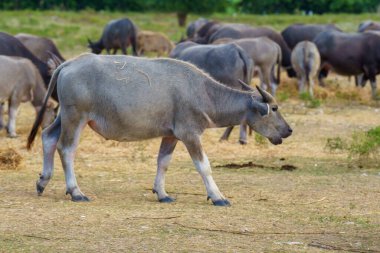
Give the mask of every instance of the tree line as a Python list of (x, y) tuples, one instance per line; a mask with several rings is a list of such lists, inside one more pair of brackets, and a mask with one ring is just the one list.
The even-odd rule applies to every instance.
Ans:
[(201, 13), (224, 12), (227, 10), (233, 10), (237, 12), (261, 14), (286, 13), (312, 12), (320, 14), (327, 13), (353, 13), (376, 12), (380, 4), (380, 0), (147, 0), (143, 1), (139, 0), (82, 0), (80, 1), (74, 0), (0, 0), (0, 9), (14, 10), (29, 9), (47, 10), (51, 9), (70, 10), (81, 10), (89, 8), (94, 10), (127, 11), (164, 11), (182, 13)]

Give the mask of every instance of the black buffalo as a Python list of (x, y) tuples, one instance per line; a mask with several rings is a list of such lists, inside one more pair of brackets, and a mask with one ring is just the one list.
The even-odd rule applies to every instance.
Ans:
[(322, 32), (330, 30), (341, 31), (340, 29), (333, 24), (328, 24), (324, 25), (318, 24), (293, 24), (284, 29), (281, 33), (282, 36), (285, 41), (290, 49), (293, 49), (299, 42), (306, 41), (313, 41), (317, 35), (321, 33)]
[(121, 49), (123, 54), (127, 54), (127, 49), (130, 44), (132, 47), (133, 55), (137, 55), (136, 41), (137, 37), (137, 28), (130, 19), (126, 18), (123, 19), (113, 20), (108, 23), (104, 28), (103, 33), (101, 37), (97, 42), (92, 42), (89, 38), (87, 43), (89, 43), (88, 47), (91, 48), (92, 52), (96, 54), (100, 54), (104, 48), (107, 52), (107, 54), (110, 54), (110, 50), (113, 49), (113, 54), (116, 54), (117, 50)]
[[(320, 53), (321, 59), (321, 71), (327, 71), (330, 69), (341, 75), (348, 76), (364, 74), (364, 81), (370, 80), (372, 91), (372, 97), (376, 99), (376, 75), (380, 73), (380, 36), (370, 33), (347, 34), (342, 32), (332, 31), (326, 31), (319, 34), (314, 41)], [(322, 82), (323, 75), (319, 75), (319, 81)]]
[[(13, 36), (6, 33), (0, 32), (0, 55), (12, 56), (16, 56), (26, 58), (30, 60), (36, 66), (40, 73), (43, 79), (46, 86), (47, 87), (51, 78), (51, 74), (50, 74), (48, 65), (44, 62), (39, 59), (26, 48), (18, 39)], [(58, 102), (58, 99), (56, 89), (51, 96)]]

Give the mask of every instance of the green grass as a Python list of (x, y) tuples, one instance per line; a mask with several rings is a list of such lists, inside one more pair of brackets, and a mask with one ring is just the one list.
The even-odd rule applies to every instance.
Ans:
[[(178, 41), (185, 32), (185, 28), (180, 28), (177, 24), (176, 15), (173, 13), (134, 13), (110, 12), (106, 11), (96, 12), (91, 10), (87, 10), (79, 12), (67, 11), (34, 11), (26, 10), (24, 11), (0, 11), (0, 31), (6, 32), (11, 34), (24, 33), (29, 33), (52, 38), (56, 42), (58, 47), (65, 57), (69, 58), (83, 52), (88, 52), (87, 45), (87, 38), (94, 40), (99, 38), (106, 23), (112, 19), (127, 17), (131, 18), (140, 29), (164, 32), (172, 41)], [(218, 20), (225, 22), (240, 22), (249, 24), (255, 26), (270, 26), (279, 31), (283, 29), (287, 26), (294, 23), (334, 23), (345, 31), (350, 32), (356, 31), (359, 23), (369, 19), (380, 21), (380, 17), (375, 14), (367, 14), (355, 15), (351, 14), (317, 15), (313, 16), (291, 15), (256, 15), (238, 14), (234, 15), (224, 14), (214, 14), (206, 18)], [(188, 22), (197, 19), (199, 15), (189, 15)]]

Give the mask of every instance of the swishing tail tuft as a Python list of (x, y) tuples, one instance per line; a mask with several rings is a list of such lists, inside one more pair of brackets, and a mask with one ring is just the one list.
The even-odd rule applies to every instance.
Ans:
[(42, 122), (44, 114), (45, 113), (48, 101), (56, 85), (59, 73), (65, 64), (61, 64), (54, 72), (50, 81), (47, 92), (45, 96), (43, 104), (37, 116), (32, 128), (28, 137), (27, 144), (27, 149), (30, 150), (38, 131), (38, 129)]

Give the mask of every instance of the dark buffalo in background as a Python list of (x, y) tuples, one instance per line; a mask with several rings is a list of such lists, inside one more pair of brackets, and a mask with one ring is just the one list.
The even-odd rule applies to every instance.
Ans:
[(361, 32), (372, 31), (380, 31), (380, 23), (378, 22), (374, 22), (369, 20), (364, 22), (363, 22), (359, 25), (358, 32), (359, 32), (363, 33)]
[(63, 62), (65, 60), (61, 54), (52, 40), (48, 38), (29, 34), (21, 33), (20, 34), (16, 34), (15, 37), (31, 52), (38, 58), (42, 61), (46, 63), (51, 57), (51, 53), (55, 55), (59, 60)]
[(291, 51), (286, 43), (282, 37), (280, 33), (270, 28), (264, 27), (252, 27), (248, 25), (244, 24), (222, 24), (210, 37), (208, 43), (211, 43), (219, 39), (226, 38), (239, 39), (246, 38), (250, 38), (267, 37), (278, 44), (280, 46), (282, 53), (282, 65), (287, 71), (289, 77), (295, 77), (295, 73), (292, 69), (290, 59)]
[[(380, 36), (370, 33), (347, 34), (342, 32), (332, 31), (326, 31), (319, 34), (314, 41), (320, 53), (321, 59), (321, 70), (327, 71), (330, 69), (334, 70), (337, 74), (347, 76), (364, 74), (364, 80), (370, 79), (372, 91), (372, 97), (376, 99), (376, 75), (380, 73)], [(323, 76), (319, 76), (319, 81), (323, 83)]]
[[(13, 36), (6, 33), (0, 32), (0, 55), (14, 56), (23, 57), (28, 59), (32, 61), (32, 63), (36, 66), (40, 73), (43, 79), (46, 86), (47, 87), (49, 83), (51, 77), (48, 65), (44, 62), (39, 59), (26, 48), (18, 39)], [(58, 97), (55, 89), (52, 96), (58, 102)]]
[(187, 39), (191, 40), (192, 39), (193, 39), (196, 33), (201, 27), (207, 23), (209, 23), (209, 20), (204, 18), (200, 18), (196, 20), (195, 21), (190, 23), (187, 27), (186, 32)]
[(209, 21), (199, 28), (195, 33), (192, 39), (191, 40), (197, 43), (202, 44), (208, 44), (209, 42), (210, 36), (218, 30), (222, 25), (222, 24), (217, 21)]
[(107, 52), (107, 54), (110, 54), (110, 50), (113, 49), (113, 54), (116, 54), (117, 50), (121, 49), (122, 53), (126, 55), (127, 53), (127, 49), (131, 44), (132, 48), (133, 55), (137, 56), (137, 42), (136, 44), (137, 36), (137, 28), (130, 19), (126, 18), (123, 19), (113, 20), (108, 23), (104, 28), (103, 33), (101, 37), (97, 42), (93, 42), (88, 38), (88, 47), (92, 49), (92, 53), (100, 54), (104, 48)]
[(312, 41), (314, 40), (316, 36), (322, 32), (330, 30), (341, 31), (340, 29), (333, 24), (328, 24), (324, 25), (320, 24), (293, 24), (284, 29), (281, 33), (282, 36), (285, 41), (290, 49), (293, 49), (299, 42), (306, 41)]
[[(170, 55), (171, 57), (192, 63), (209, 74), (215, 79), (224, 84), (232, 88), (243, 90), (251, 89), (238, 80), (242, 80), (246, 83), (249, 84), (251, 80), (251, 75), (253, 68), (253, 62), (242, 48), (234, 44), (210, 45), (199, 45), (193, 42), (185, 42), (177, 45)], [(241, 128), (239, 143), (243, 144), (247, 144), (246, 125), (242, 125)], [(229, 134), (233, 129), (228, 128), (226, 133), (223, 135), (222, 139), (227, 139)]]

